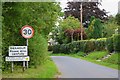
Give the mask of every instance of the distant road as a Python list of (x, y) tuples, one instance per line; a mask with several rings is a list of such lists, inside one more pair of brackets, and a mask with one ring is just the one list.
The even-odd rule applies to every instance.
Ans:
[(118, 78), (118, 70), (113, 69), (102, 66), (89, 62), (87, 62), (87, 61), (75, 58), (66, 56), (51, 56), (51, 57), (57, 66), (59, 70), (61, 73), (60, 79), (61, 78)]

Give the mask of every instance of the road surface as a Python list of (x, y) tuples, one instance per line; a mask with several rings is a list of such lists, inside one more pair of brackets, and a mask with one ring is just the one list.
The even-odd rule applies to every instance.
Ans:
[(109, 68), (99, 65), (89, 62), (87, 62), (87, 61), (75, 58), (66, 56), (51, 56), (51, 57), (57, 66), (59, 70), (61, 73), (60, 79), (61, 78), (118, 78), (118, 70), (113, 69)]

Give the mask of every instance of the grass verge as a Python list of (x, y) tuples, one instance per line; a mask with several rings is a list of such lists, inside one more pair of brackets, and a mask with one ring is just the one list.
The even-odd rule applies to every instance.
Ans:
[(41, 65), (36, 68), (30, 67), (32, 68), (27, 69), (24, 73), (21, 68), (18, 68), (16, 71), (15, 69), (13, 73), (7, 72), (9, 71), (2, 72), (2, 77), (5, 78), (55, 78), (55, 76), (58, 72), (57, 68), (56, 67), (56, 66), (52, 60), (47, 60), (45, 64)]
[[(120, 68), (118, 68), (118, 64), (114, 64), (108, 61), (111, 61), (111, 60), (109, 60), (109, 57), (107, 61), (101, 61), (99, 62), (99, 61), (96, 61), (96, 59), (101, 58), (102, 56), (106, 55), (107, 53), (104, 52), (103, 50), (102, 52), (99, 51), (98, 54), (97, 54), (97, 52), (92, 52), (92, 54), (90, 54), (87, 56), (85, 57), (80, 56), (80, 54), (83, 54), (83, 52), (77, 53), (77, 54), (63, 54), (62, 52), (61, 54), (51, 54), (52, 56), (71, 56), (71, 57), (79, 58), (83, 60), (85, 60), (97, 64), (104, 66), (115, 69), (120, 70)], [(113, 56), (116, 61), (115, 56)], [(98, 54), (100, 54), (100, 56), (98, 56)], [(117, 59), (119, 59), (117, 58)], [(96, 53), (96, 54), (95, 53)], [(95, 55), (94, 54), (95, 54)], [(96, 55), (97, 55), (97, 56)], [(112, 56), (111, 57), (112, 57)], [(118, 57), (118, 56), (117, 56)], [(113, 59), (113, 58), (112, 58)], [(120, 65), (119, 65), (120, 66)]]

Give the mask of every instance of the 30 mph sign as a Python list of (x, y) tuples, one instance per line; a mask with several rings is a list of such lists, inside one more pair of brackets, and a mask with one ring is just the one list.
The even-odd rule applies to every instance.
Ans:
[(23, 37), (29, 39), (27, 38), (32, 38), (34, 34), (34, 30), (31, 26), (25, 25), (27, 26), (23, 26), (21, 30), (21, 34)]

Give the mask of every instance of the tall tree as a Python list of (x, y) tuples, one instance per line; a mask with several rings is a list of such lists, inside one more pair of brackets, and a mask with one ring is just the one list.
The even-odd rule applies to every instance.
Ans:
[[(83, 23), (85, 24), (84, 27), (88, 27), (88, 25), (90, 21), (91, 16), (95, 16), (95, 17), (100, 19), (103, 20), (107, 20), (107, 16), (108, 18), (107, 13), (104, 9), (102, 10), (97, 6), (102, 4), (98, 2), (85, 2), (81, 4), (83, 4)], [(74, 17), (79, 19), (80, 21), (80, 10), (81, 12), (80, 7), (81, 2), (71, 2), (73, 1), (66, 3), (68, 4), (67, 7), (66, 6), (64, 13), (65, 11), (65, 17), (66, 19), (69, 15), (74, 16)]]
[[(4, 3), (3, 4), (3, 10), (2, 14), (3, 18), (2, 33), (2, 51), (3, 51), (2, 54), (3, 58), (8, 55), (8, 47), (14, 45), (14, 46), (17, 45), (17, 46), (26, 45), (26, 39), (23, 38), (19, 33), (21, 28), (25, 25), (29, 25), (33, 27), (35, 31), (33, 38), (29, 39), (29, 53), (33, 53), (28, 55), (32, 58), (31, 59), (30, 63), (33, 65), (35, 64), (36, 65), (42, 63), (47, 57), (47, 41), (46, 37), (48, 34), (52, 29), (52, 27), (54, 27), (58, 17), (61, 9), (59, 5), (59, 3), (53, 2), (20, 2), (6, 2)], [(37, 59), (37, 63), (36, 61)], [(4, 62), (3, 63), (4, 65)]]
[(96, 17), (91, 17), (90, 25), (89, 26), (87, 30), (87, 34), (89, 39), (94, 38), (94, 39), (101, 38), (103, 33), (103, 26), (100, 20), (101, 19), (94, 18)]

